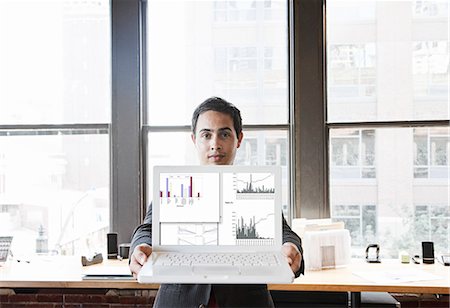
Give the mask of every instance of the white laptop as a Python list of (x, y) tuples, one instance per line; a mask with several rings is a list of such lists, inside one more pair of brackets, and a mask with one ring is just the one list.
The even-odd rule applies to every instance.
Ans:
[(153, 192), (152, 233), (153, 253), (138, 274), (138, 282), (143, 283), (291, 283), (295, 277), (281, 251), (282, 241), (281, 180), (281, 168), (273, 166), (155, 166), (154, 171)]

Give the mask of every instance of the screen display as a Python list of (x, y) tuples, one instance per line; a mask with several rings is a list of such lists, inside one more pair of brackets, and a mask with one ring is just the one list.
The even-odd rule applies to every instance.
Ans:
[(243, 173), (221, 172), (206, 172), (202, 173), (160, 173), (159, 210), (160, 245), (168, 245), (273, 245), (275, 234), (275, 175), (267, 172)]

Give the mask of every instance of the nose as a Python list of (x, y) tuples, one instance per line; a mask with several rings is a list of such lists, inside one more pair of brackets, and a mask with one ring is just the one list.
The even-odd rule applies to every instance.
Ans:
[(216, 136), (215, 136), (211, 138), (210, 147), (210, 148), (212, 151), (216, 151), (222, 149), (222, 146), (218, 137)]

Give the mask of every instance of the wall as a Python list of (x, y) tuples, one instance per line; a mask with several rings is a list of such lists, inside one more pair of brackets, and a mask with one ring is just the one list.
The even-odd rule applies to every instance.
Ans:
[(86, 308), (90, 307), (94, 308), (111, 308), (115, 307), (126, 308), (145, 308), (152, 307), (157, 290), (128, 290), (106, 289), (14, 289), (0, 289), (0, 308), (19, 308), (23, 307), (30, 308)]

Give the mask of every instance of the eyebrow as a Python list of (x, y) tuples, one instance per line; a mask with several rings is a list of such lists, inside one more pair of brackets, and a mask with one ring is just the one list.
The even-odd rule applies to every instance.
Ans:
[[(225, 131), (231, 131), (229, 132), (233, 131), (230, 129), (232, 128), (226, 127), (222, 128), (220, 128), (216, 131), (220, 132)], [(215, 131), (212, 129), (204, 128), (200, 130), (199, 133), (204, 132), (211, 132)]]

